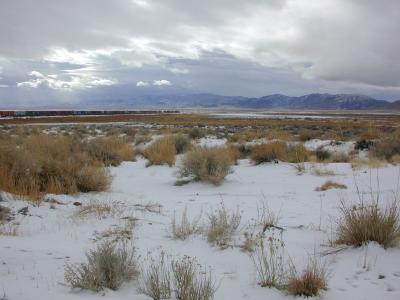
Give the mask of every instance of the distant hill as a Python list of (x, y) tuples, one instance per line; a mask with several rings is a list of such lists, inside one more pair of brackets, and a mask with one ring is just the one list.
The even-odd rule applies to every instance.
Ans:
[(276, 94), (255, 98), (236, 96), (225, 96), (203, 93), (205, 94), (184, 94), (162, 95), (137, 95), (128, 100), (101, 101), (95, 100), (88, 102), (81, 103), (80, 106), (87, 107), (109, 107), (116, 108), (120, 107), (127, 108), (146, 107), (169, 108), (220, 107), (252, 108), (256, 109), (292, 109), (323, 110), (355, 110), (390, 109), (400, 109), (400, 100), (392, 103), (384, 100), (378, 100), (368, 96), (356, 94), (319, 94), (317, 93), (296, 97), (289, 96), (281, 94)]

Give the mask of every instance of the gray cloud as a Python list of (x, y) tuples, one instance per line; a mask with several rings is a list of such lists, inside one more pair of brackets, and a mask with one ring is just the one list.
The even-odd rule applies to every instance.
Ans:
[[(325, 90), (332, 92), (354, 91), (392, 98), (400, 97), (400, 43), (396, 37), (400, 31), (400, 4), (395, 0), (328, 0), (320, 1), (298, 0), (242, 0), (234, 1), (222, 0), (188, 1), (168, 0), (84, 0), (55, 1), (51, 0), (15, 0), (2, 2), (0, 12), (0, 65), (2, 71), (0, 81), (0, 101), (17, 98), (24, 93), (17, 88), (35, 88), (36, 95), (57, 93), (59, 99), (78, 97), (71, 90), (87, 87), (93, 90), (103, 85), (112, 85), (116, 89), (121, 85), (131, 85), (134, 89), (139, 81), (152, 83), (160, 78), (174, 83), (173, 87), (197, 91), (216, 92), (224, 94), (257, 95), (267, 94), (271, 91), (292, 94)], [(33, 70), (39, 72), (45, 77), (40, 78), (29, 76)]]

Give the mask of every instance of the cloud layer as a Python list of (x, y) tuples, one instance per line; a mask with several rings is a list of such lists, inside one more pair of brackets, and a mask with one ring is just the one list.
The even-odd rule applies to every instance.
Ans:
[(261, 95), (272, 91), (292, 94), (323, 91), (332, 92), (353, 91), (379, 95), (389, 98), (400, 97), (400, 42), (397, 36), (400, 31), (400, 3), (396, 0), (322, 0), (318, 1), (300, 0), (240, 0), (236, 1), (220, 0), (188, 1), (168, 0), (71, 0), (67, 1), (39, 0), (14, 0), (1, 3), (0, 16), (0, 101), (6, 101), (4, 96), (13, 94), (5, 89), (31, 88), (45, 91), (52, 89), (62, 93), (105, 86), (131, 85), (132, 89), (144, 87), (173, 87), (193, 91), (217, 92), (224, 94)]

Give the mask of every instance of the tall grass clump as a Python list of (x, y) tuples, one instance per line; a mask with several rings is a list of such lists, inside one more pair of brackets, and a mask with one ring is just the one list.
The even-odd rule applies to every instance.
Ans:
[(284, 243), (281, 236), (276, 238), (273, 234), (264, 241), (264, 236), (259, 233), (256, 246), (250, 256), (254, 264), (259, 285), (263, 287), (282, 289), (286, 285), (287, 269), (285, 265), (284, 247)]
[(40, 199), (44, 193), (65, 194), (72, 194), (78, 192), (103, 191), (108, 188), (110, 181), (110, 176), (104, 167), (104, 163), (93, 156), (91, 152), (87, 150), (87, 145), (81, 140), (73, 136), (54, 136), (42, 134), (35, 134), (30, 136), (22, 138), (18, 137), (10, 137), (7, 143), (0, 144), (0, 189), (21, 196), (25, 196), (31, 199)]
[(338, 223), (336, 244), (345, 244), (360, 247), (365, 243), (373, 241), (378, 243), (385, 248), (396, 246), (400, 240), (400, 210), (398, 201), (394, 201), (385, 207), (381, 207), (376, 199), (368, 203), (363, 202), (358, 205), (354, 206), (347, 205), (344, 201), (341, 201), (340, 211), (341, 217)]
[(231, 171), (231, 167), (233, 163), (232, 157), (229, 153), (229, 149), (225, 147), (216, 147), (210, 148), (202, 147), (198, 147), (187, 153), (182, 162), (180, 169), (180, 175), (183, 177), (192, 177), (192, 180), (209, 182), (214, 184), (219, 185)]
[(120, 165), (122, 161), (135, 161), (135, 152), (128, 139), (112, 136), (108, 137), (102, 137), (87, 141), (86, 145), (90, 156), (95, 159), (102, 162), (107, 166), (116, 166)]
[(237, 231), (241, 221), (241, 215), (239, 211), (233, 212), (228, 211), (222, 204), (221, 207), (213, 213), (208, 216), (208, 225), (206, 229), (207, 240), (210, 244), (220, 246), (218, 247), (224, 248), (228, 246), (233, 237)]
[(144, 156), (148, 161), (148, 166), (155, 165), (160, 165), (167, 164), (170, 166), (174, 165), (175, 163), (176, 147), (174, 138), (170, 136), (166, 136), (155, 141), (148, 147), (144, 151)]
[(296, 268), (292, 266), (287, 282), (286, 288), (289, 294), (296, 296), (309, 297), (318, 296), (321, 291), (327, 290), (328, 273), (326, 265), (317, 260), (315, 257), (309, 259), (309, 261), (305, 269), (301, 273), (297, 272)]
[(180, 220), (177, 220), (175, 213), (174, 215), (171, 222), (170, 229), (171, 235), (173, 239), (184, 240), (188, 238), (190, 236), (199, 232), (200, 232), (200, 227), (199, 225), (200, 217), (197, 218), (192, 221), (190, 221), (187, 215), (187, 207), (185, 207), (182, 213)]
[(176, 154), (180, 154), (184, 153), (189, 150), (191, 146), (191, 142), (188, 136), (184, 134), (180, 133), (179, 133), (172, 136), (174, 140), (175, 144), (175, 146)]
[(87, 262), (76, 264), (67, 264), (65, 268), (65, 280), (74, 288), (89, 289), (97, 292), (107, 288), (113, 290), (117, 290), (123, 282), (133, 279), (137, 274), (137, 267), (133, 249), (123, 244), (118, 245), (110, 242), (105, 242), (101, 244), (94, 250), (87, 252), (86, 256)]
[(255, 164), (259, 164), (267, 162), (271, 162), (275, 160), (285, 160), (287, 155), (288, 147), (286, 143), (281, 141), (275, 141), (268, 143), (255, 146), (251, 154), (250, 158)]
[(148, 296), (154, 300), (167, 299), (196, 300), (213, 300), (216, 289), (215, 284), (211, 277), (211, 273), (201, 269), (198, 265), (195, 259), (187, 256), (181, 259), (173, 260), (170, 263), (165, 255), (162, 253), (160, 259), (154, 261), (147, 267), (143, 268), (139, 280), (139, 292)]

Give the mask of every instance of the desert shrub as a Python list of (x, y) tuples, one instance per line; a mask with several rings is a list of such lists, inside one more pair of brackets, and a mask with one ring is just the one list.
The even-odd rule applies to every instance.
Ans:
[(253, 150), (254, 147), (255, 146), (244, 143), (240, 143), (236, 145), (236, 148), (239, 153), (239, 158), (244, 159), (244, 158), (248, 158), (251, 154)]
[(178, 260), (172, 260), (170, 265), (166, 256), (162, 253), (159, 260), (153, 260), (151, 264), (147, 267), (143, 268), (139, 281), (139, 291), (155, 300), (164, 299), (171, 299), (174, 293), (174, 299), (191, 300), (212, 300), (215, 294), (216, 288), (211, 276), (211, 273), (201, 269), (194, 258), (186, 256), (182, 259)]
[(327, 286), (328, 274), (327, 270), (326, 265), (321, 263), (315, 258), (310, 258), (308, 263), (305, 269), (299, 274), (293, 266), (287, 281), (287, 290), (291, 295), (298, 296), (309, 297), (318, 296), (321, 291), (327, 290)]
[(199, 139), (205, 136), (205, 135), (204, 131), (196, 127), (190, 130), (188, 134), (191, 139)]
[(185, 152), (190, 149), (191, 144), (190, 140), (187, 135), (186, 135), (179, 133), (174, 135), (173, 134), (173, 138), (175, 143), (176, 154), (180, 154)]
[(233, 212), (229, 212), (222, 204), (219, 209), (212, 213), (208, 217), (208, 224), (206, 230), (207, 240), (210, 244), (220, 246), (218, 247), (224, 248), (228, 246), (234, 235), (237, 231), (241, 221), (241, 215), (239, 211)]
[(181, 260), (171, 262), (172, 276), (174, 284), (175, 295), (177, 299), (188, 300), (209, 300), (213, 299), (216, 289), (214, 282), (213, 282), (210, 274), (206, 272), (202, 272), (198, 269), (196, 261), (192, 258), (188, 257), (185, 257)]
[(340, 207), (341, 217), (338, 223), (336, 244), (345, 244), (358, 247), (370, 241), (374, 241), (380, 244), (385, 248), (391, 247), (396, 245), (399, 243), (400, 235), (400, 225), (399, 206), (397, 201), (394, 201), (389, 205), (383, 208), (378, 205), (378, 200), (374, 200), (369, 203), (365, 203), (363, 202), (356, 206), (348, 206), (343, 200)]
[(305, 142), (310, 140), (314, 138), (315, 136), (315, 135), (312, 131), (308, 130), (303, 130), (299, 133), (299, 137), (298, 137), (300, 141)]
[(200, 222), (200, 217), (197, 218), (192, 221), (190, 221), (187, 215), (187, 208), (186, 206), (182, 213), (182, 215), (180, 221), (177, 220), (175, 214), (174, 215), (171, 222), (170, 229), (171, 234), (172, 238), (181, 240), (185, 240), (186, 239), (190, 236), (200, 231), (199, 220)]
[(76, 264), (67, 264), (65, 268), (65, 280), (74, 288), (79, 288), (92, 290), (98, 292), (105, 288), (116, 290), (120, 287), (123, 282), (134, 278), (137, 274), (137, 268), (133, 248), (128, 247), (124, 244), (119, 245), (109, 242), (100, 243), (95, 250), (88, 251), (86, 255), (87, 262)]
[(135, 152), (133, 148), (129, 143), (128, 139), (110, 136), (111, 137), (106, 137), (98, 138), (87, 141), (86, 145), (88, 149), (89, 155), (96, 160), (103, 162), (107, 166), (116, 166), (120, 165), (122, 161), (133, 161), (135, 158)]
[(323, 161), (328, 160), (331, 156), (330, 152), (327, 150), (323, 149), (323, 147), (318, 147), (315, 152), (315, 154), (317, 158), (319, 161)]
[(391, 161), (392, 157), (400, 154), (400, 135), (399, 138), (392, 137), (390, 138), (385, 138), (378, 141), (371, 147), (371, 155), (378, 158), (388, 160), (386, 161)]
[(315, 191), (325, 191), (331, 189), (347, 189), (347, 186), (343, 184), (338, 183), (330, 180), (327, 181), (319, 187), (316, 188)]
[(10, 137), (7, 144), (0, 144), (0, 188), (8, 192), (22, 196), (27, 196), (32, 199), (40, 199), (43, 193), (70, 194), (78, 192), (99, 191), (103, 191), (107, 189), (110, 181), (109, 175), (103, 167), (103, 163), (99, 161), (91, 155), (83, 141), (73, 136), (56, 136), (41, 134), (36, 134), (24, 138), (16, 137)]
[(374, 144), (375, 143), (371, 140), (361, 139), (357, 141), (356, 140), (355, 146), (355, 150), (368, 150), (372, 148)]
[(10, 218), (11, 210), (7, 207), (0, 205), (0, 224), (6, 221)]
[(148, 147), (144, 150), (144, 154), (145, 158), (149, 161), (148, 165), (160, 165), (167, 164), (170, 166), (174, 165), (175, 163), (176, 148), (174, 139), (170, 135), (156, 140)]
[(158, 260), (153, 260), (148, 267), (142, 267), (140, 274), (139, 281), (139, 286), (138, 290), (139, 292), (148, 296), (154, 300), (170, 299), (172, 294), (171, 271), (166, 256), (162, 253)]
[(77, 207), (77, 209), (73, 216), (80, 218), (85, 218), (89, 216), (93, 216), (99, 219), (105, 218), (109, 216), (121, 215), (124, 210), (126, 210), (126, 207), (120, 203), (115, 201), (110, 201), (90, 200)]
[(283, 288), (286, 282), (287, 274), (287, 270), (285, 266), (284, 249), (284, 243), (281, 236), (276, 238), (273, 234), (264, 241), (264, 236), (260, 234), (257, 239), (257, 244), (250, 256), (253, 262), (255, 268), (258, 281), (258, 284), (263, 287), (274, 287), (279, 289)]
[(297, 144), (295, 145), (290, 145), (287, 150), (286, 161), (293, 163), (302, 163), (308, 161), (309, 157), (309, 153), (305, 147), (301, 144)]
[(227, 155), (229, 155), (231, 162), (235, 164), (236, 166), (238, 163), (239, 158), (240, 160), (240, 153), (238, 149), (235, 145), (229, 144), (227, 146)]
[(349, 155), (345, 152), (336, 152), (332, 154), (331, 155), (329, 161), (332, 163), (343, 163), (351, 161)]
[(221, 184), (224, 179), (231, 171), (231, 165), (233, 164), (232, 157), (228, 153), (229, 150), (225, 147), (212, 147), (214, 148), (196, 147), (192, 151), (188, 152), (182, 162), (180, 169), (180, 175), (183, 177), (193, 177), (194, 180), (209, 182), (217, 185)]
[(276, 160), (285, 160), (287, 153), (288, 148), (286, 143), (281, 141), (275, 141), (265, 144), (263, 144), (255, 146), (250, 157), (252, 161), (256, 164), (259, 164)]

